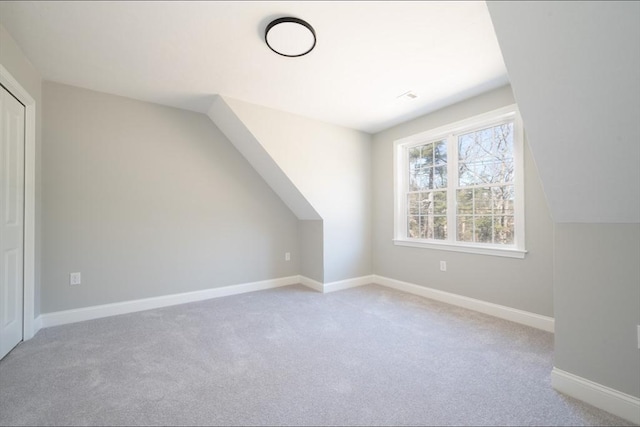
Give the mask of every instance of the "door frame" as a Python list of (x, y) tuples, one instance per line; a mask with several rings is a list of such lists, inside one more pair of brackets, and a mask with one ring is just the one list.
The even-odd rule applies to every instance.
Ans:
[(34, 99), (17, 81), (1, 63), (0, 66), (0, 83), (25, 106), (25, 135), (24, 200), (24, 224), (23, 309), (23, 341), (30, 339), (36, 334), (35, 309), (35, 181), (36, 113), (36, 103)]

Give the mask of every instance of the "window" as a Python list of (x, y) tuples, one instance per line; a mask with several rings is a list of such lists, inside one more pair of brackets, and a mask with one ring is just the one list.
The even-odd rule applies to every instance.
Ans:
[(524, 257), (524, 221), (523, 134), (521, 121), (515, 105), (396, 141), (395, 146), (395, 244), (522, 258)]

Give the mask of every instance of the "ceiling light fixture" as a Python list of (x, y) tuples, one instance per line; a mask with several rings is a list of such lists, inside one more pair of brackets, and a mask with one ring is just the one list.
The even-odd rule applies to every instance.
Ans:
[(316, 36), (314, 28), (304, 20), (292, 17), (282, 17), (274, 20), (267, 25), (265, 32), (265, 42), (271, 50), (280, 55), (288, 57), (299, 57), (308, 54), (316, 46)]

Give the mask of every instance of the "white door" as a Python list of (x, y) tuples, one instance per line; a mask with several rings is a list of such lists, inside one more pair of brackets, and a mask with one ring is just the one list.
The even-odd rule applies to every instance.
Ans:
[(4, 87), (0, 86), (0, 245), (1, 256), (0, 263), (0, 360), (23, 339), (23, 259), (24, 227), (24, 146), (25, 108)]

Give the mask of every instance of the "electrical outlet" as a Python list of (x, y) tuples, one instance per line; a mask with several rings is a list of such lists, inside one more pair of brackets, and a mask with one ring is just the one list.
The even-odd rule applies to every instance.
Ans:
[(70, 285), (80, 285), (81, 283), (81, 274), (80, 272), (76, 272), (74, 273), (70, 273), (70, 277), (69, 281)]
[(289, 252), (286, 252), (285, 255), (285, 261), (290, 261), (291, 257)]
[(440, 261), (440, 271), (444, 271), (443, 272), (447, 271), (447, 268), (446, 261)]

